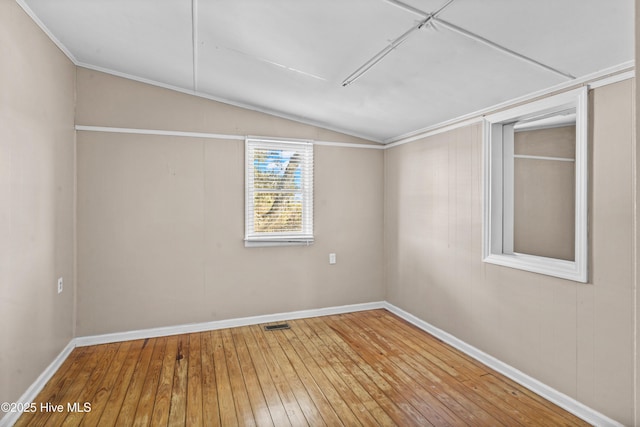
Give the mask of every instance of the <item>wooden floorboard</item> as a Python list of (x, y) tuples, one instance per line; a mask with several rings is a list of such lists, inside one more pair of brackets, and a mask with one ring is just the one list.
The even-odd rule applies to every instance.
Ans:
[[(267, 331), (260, 325), (77, 348), (72, 352), (35, 400), (38, 411), (22, 415), (15, 426), (276, 426), (502, 426), (587, 426), (585, 422), (385, 310), (373, 310), (361, 312), (289, 321), (290, 329)], [(42, 407), (57, 408), (47, 411)]]
[(137, 405), (135, 409), (135, 414), (132, 425), (137, 427), (148, 426), (151, 420), (155, 401), (155, 397), (159, 383), (162, 367), (162, 363), (166, 349), (167, 341), (166, 336), (158, 339), (148, 340), (155, 342), (153, 351), (148, 369), (144, 379), (144, 382)]

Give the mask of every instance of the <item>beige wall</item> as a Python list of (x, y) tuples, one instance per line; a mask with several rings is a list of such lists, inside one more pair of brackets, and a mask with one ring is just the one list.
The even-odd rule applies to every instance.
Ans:
[[(383, 154), (381, 150), (315, 146), (315, 245), (305, 247), (244, 248), (244, 141), (82, 132), (78, 132), (78, 336), (105, 333), (384, 300), (382, 261), (383, 215)], [(77, 124), (303, 138), (361, 143), (365, 141), (310, 126), (79, 68)], [(338, 264), (328, 265), (329, 252), (336, 252)]]
[(591, 115), (590, 234), (590, 279), (587, 285), (481, 262), (482, 216), (482, 134), (480, 125), (469, 126), (385, 151), (385, 247), (387, 300), (554, 388), (627, 425), (633, 425), (634, 400), (634, 347), (633, 172), (632, 155), (633, 151), (632, 80), (593, 90), (590, 97)]
[[(634, 186), (633, 82), (628, 81), (597, 89), (591, 96), (592, 120), (590, 236), (591, 244), (590, 282), (581, 284), (481, 263), (481, 127), (463, 128), (386, 151), (316, 146), (316, 242), (312, 247), (243, 248), (243, 147), (240, 141), (78, 132), (78, 221), (74, 224), (74, 90), (78, 91), (75, 122), (82, 125), (113, 126), (305, 138), (361, 143), (368, 141), (87, 70), (75, 68), (13, 1), (0, 1), (0, 110), (0, 337), (0, 402), (16, 400), (74, 336), (74, 317), (77, 313), (77, 336), (379, 300), (386, 299), (551, 386), (628, 425), (634, 425), (634, 307), (636, 240), (633, 208), (639, 186)], [(78, 307), (74, 308), (74, 232), (78, 233)], [(57, 296), (54, 283), (59, 276), (65, 277), (65, 291)], [(338, 253), (338, 265), (328, 265), (328, 252)]]
[[(522, 158), (514, 158), (513, 194), (513, 248), (514, 252), (575, 261), (575, 162)], [(516, 132), (514, 136), (514, 155), (536, 156), (569, 159), (575, 159), (575, 145), (576, 127), (568, 126), (529, 130)]]
[[(55, 46), (13, 0), (0, 0), (0, 141), (0, 402), (16, 401), (73, 338), (74, 289), (74, 91), (75, 67)], [(58, 276), (64, 276), (65, 291), (58, 296), (56, 289)]]
[(307, 139), (369, 144), (372, 142), (325, 129), (230, 105), (161, 88), (78, 67), (77, 89), (78, 93), (76, 112), (76, 124), (80, 125), (103, 126), (215, 133), (221, 134), (308, 138)]

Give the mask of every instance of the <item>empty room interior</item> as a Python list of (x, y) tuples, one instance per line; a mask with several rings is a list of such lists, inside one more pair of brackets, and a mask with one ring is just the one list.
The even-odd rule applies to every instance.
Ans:
[(0, 0), (0, 426), (30, 425), (640, 425), (639, 280), (640, 273), (638, 108), (635, 72), (637, 14), (635, 1), (573, 0), (349, 0), (339, 1), (249, 0), (97, 1)]

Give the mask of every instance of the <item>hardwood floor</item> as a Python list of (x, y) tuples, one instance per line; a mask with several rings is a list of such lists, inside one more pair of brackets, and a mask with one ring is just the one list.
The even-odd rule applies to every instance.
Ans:
[[(101, 425), (136, 426), (237, 426), (393, 426), (457, 426), (464, 425), (487, 426), (572, 426), (588, 424), (384, 310), (373, 311), (289, 321), (291, 329), (267, 331), (260, 325), (86, 347), (76, 348), (36, 399), (37, 412), (23, 414), (15, 426)], [(58, 412), (41, 410), (45, 403), (62, 406)], [(69, 409), (91, 409), (84, 412)]]

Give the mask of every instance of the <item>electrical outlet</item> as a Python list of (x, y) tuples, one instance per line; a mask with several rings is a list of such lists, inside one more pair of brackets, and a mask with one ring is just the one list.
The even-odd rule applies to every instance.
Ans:
[(329, 264), (336, 264), (336, 254), (334, 253), (330, 253), (329, 256)]
[(63, 290), (63, 279), (64, 278), (60, 277), (57, 282), (57, 288), (58, 294), (62, 292)]

